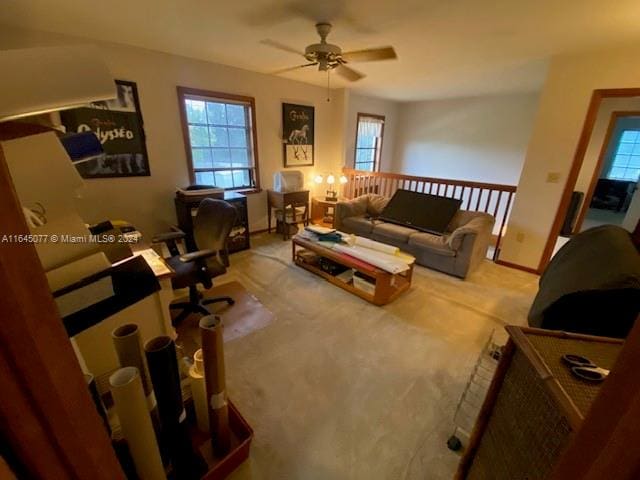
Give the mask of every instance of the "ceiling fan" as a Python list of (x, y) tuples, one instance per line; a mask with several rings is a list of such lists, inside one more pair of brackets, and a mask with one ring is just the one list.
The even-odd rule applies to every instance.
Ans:
[(319, 71), (333, 71), (349, 81), (357, 81), (365, 77), (365, 75), (345, 65), (352, 62), (365, 62), (396, 59), (397, 55), (392, 46), (347, 52), (343, 52), (339, 46), (327, 43), (326, 39), (332, 28), (331, 23), (317, 23), (315, 26), (321, 42), (313, 44), (306, 47), (304, 52), (272, 40), (264, 40), (260, 43), (285, 51), (303, 56), (309, 63), (274, 71), (273, 74), (279, 74), (317, 65)]

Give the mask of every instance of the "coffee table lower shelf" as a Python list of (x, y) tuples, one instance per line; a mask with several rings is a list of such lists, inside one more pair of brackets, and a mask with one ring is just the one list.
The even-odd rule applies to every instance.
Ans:
[[(368, 264), (313, 242), (298, 238), (292, 238), (292, 259), (295, 264), (323, 278), (329, 282), (375, 305), (381, 306), (389, 303), (410, 288), (413, 270), (413, 264), (407, 271), (400, 274), (392, 274)], [(373, 294), (356, 287), (351, 282), (347, 283), (326, 272), (318, 267), (301, 259), (296, 251), (296, 246), (313, 252), (321, 257), (327, 258), (337, 263), (360, 272), (375, 281), (375, 288)]]

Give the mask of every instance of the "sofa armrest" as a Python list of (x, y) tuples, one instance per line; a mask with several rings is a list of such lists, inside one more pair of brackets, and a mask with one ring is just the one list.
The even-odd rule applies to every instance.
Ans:
[(474, 235), (478, 237), (489, 238), (491, 234), (491, 231), (493, 226), (493, 222), (483, 216), (474, 218), (464, 225), (460, 226), (452, 232), (448, 238), (447, 243), (450, 248), (455, 251), (459, 250), (462, 246), (466, 235)]
[(345, 218), (363, 215), (367, 212), (367, 206), (366, 197), (357, 197), (359, 198), (343, 201), (338, 201), (335, 206), (334, 217), (334, 227), (339, 230), (341, 229), (342, 222)]

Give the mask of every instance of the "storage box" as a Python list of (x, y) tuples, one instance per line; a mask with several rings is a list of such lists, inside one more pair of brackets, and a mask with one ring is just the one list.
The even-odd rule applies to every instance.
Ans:
[(375, 282), (362, 275), (357, 272), (355, 272), (353, 276), (353, 283), (354, 287), (359, 289), (371, 295), (375, 295)]

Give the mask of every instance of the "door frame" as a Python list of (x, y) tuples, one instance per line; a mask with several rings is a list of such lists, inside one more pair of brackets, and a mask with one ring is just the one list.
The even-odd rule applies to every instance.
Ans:
[[(10, 452), (9, 465), (17, 473), (30, 478), (91, 478), (95, 480), (120, 480), (125, 478), (101, 419), (92, 401), (85, 380), (51, 293), (46, 277), (33, 243), (4, 241), (0, 250), (0, 378), (0, 424), (2, 428), (1, 438)], [(28, 237), (29, 231), (0, 143), (0, 216), (2, 223), (0, 234), (9, 238)], [(0, 123), (0, 141), (52, 131), (48, 128), (16, 122)]]
[(591, 138), (601, 103), (604, 98), (636, 97), (640, 95), (640, 88), (619, 88), (615, 89), (597, 89), (593, 91), (587, 111), (580, 136), (575, 151), (572, 165), (569, 171), (561, 199), (541, 258), (537, 270), (539, 273), (543, 272), (551, 259), (557, 239), (560, 234), (570, 203), (572, 194), (574, 190), (589, 142)]
[(589, 187), (586, 193), (577, 219), (572, 233), (578, 233), (582, 226), (594, 194), (597, 183), (600, 177), (608, 147), (612, 139), (616, 124), (619, 118), (628, 117), (640, 117), (640, 111), (614, 111), (611, 115), (607, 129), (595, 168), (592, 177)]

